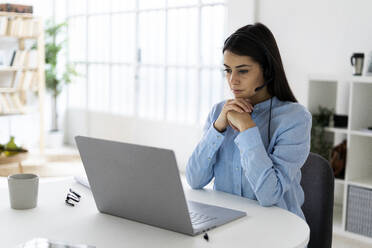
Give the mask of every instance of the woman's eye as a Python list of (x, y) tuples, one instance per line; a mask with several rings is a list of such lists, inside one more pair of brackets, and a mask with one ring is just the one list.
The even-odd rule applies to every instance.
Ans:
[(240, 70), (239, 73), (243, 74), (248, 73), (248, 70)]
[(231, 73), (231, 69), (224, 69), (224, 72), (227, 73)]

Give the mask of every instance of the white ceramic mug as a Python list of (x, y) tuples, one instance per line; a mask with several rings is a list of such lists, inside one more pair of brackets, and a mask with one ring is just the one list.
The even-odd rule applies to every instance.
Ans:
[(9, 195), (11, 208), (16, 209), (28, 209), (35, 208), (37, 204), (38, 192), (39, 177), (34, 174), (13, 174), (8, 177), (8, 181)]

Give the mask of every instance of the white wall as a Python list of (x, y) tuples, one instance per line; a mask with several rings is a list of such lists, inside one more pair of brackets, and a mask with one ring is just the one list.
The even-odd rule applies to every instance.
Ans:
[(232, 33), (239, 28), (246, 25), (254, 22), (256, 18), (256, 7), (257, 5), (255, 0), (226, 0), (227, 12), (227, 31), (226, 38)]
[(352, 69), (350, 63), (350, 57), (353, 52), (363, 52), (367, 55), (368, 51), (372, 51), (372, 1), (368, 0), (314, 0), (310, 1), (282, 0), (260, 0), (256, 2), (256, 19), (270, 28), (276, 38), (282, 57), (284, 65), (290, 85), (299, 101), (305, 105), (307, 102), (307, 74), (328, 74), (342, 77), (346, 77), (352, 75)]

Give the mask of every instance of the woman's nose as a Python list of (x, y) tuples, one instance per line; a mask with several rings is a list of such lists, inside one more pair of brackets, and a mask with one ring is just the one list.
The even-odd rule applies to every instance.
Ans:
[(239, 84), (239, 80), (238, 76), (234, 73), (231, 73), (230, 78), (231, 79), (229, 79), (231, 84)]

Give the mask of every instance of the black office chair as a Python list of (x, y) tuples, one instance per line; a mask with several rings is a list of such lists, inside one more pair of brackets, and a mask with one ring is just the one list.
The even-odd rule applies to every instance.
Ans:
[(305, 199), (302, 208), (304, 214), (307, 222), (310, 228), (310, 240), (307, 248), (331, 248), (332, 242), (333, 220), (334, 187), (334, 178), (333, 171), (330, 166), (329, 162), (319, 155), (311, 152), (301, 170), (302, 174), (301, 185), (304, 191)]

